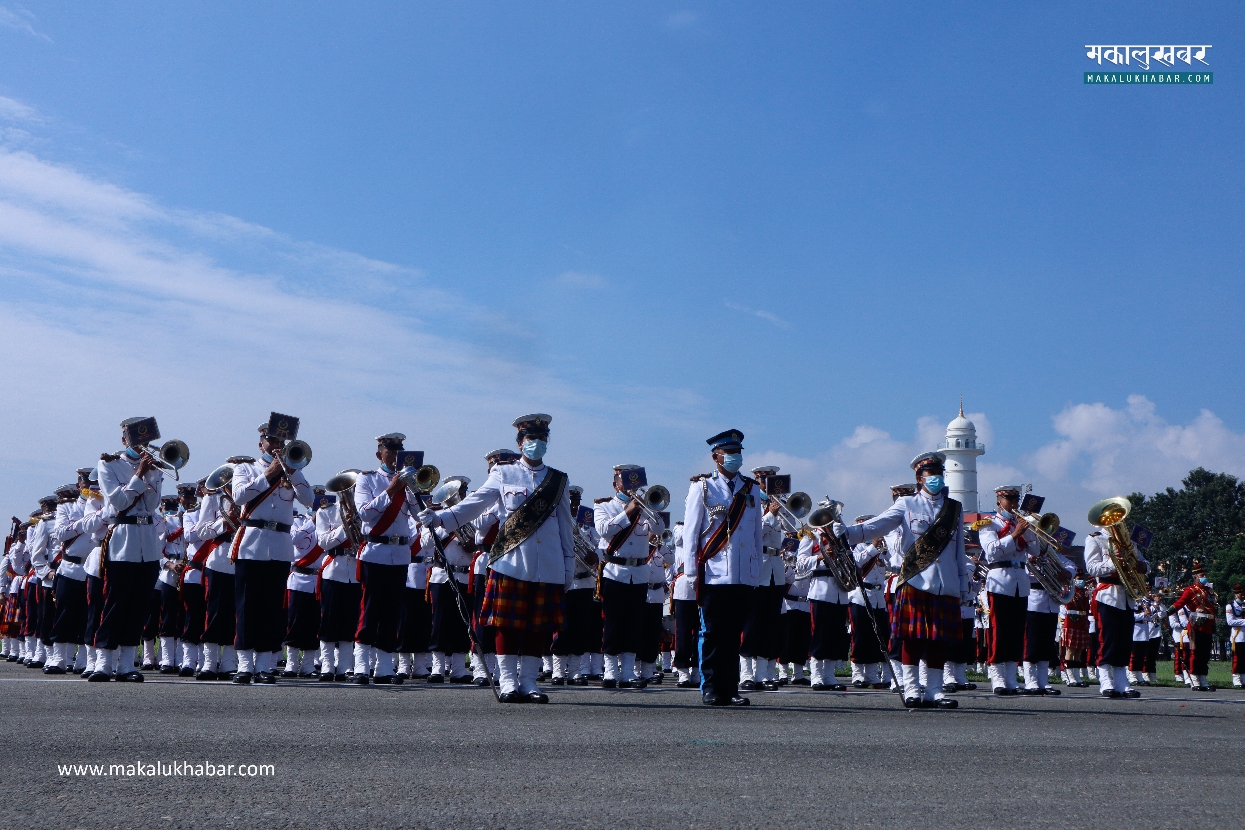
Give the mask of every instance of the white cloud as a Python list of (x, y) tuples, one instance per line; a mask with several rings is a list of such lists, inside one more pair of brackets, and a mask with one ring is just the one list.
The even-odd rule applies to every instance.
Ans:
[(23, 103), (11, 98), (0, 96), (0, 120), (34, 123), (39, 123), (41, 119), (36, 110)]
[(554, 281), (558, 286), (575, 289), (601, 290), (610, 287), (609, 281), (599, 274), (571, 271), (566, 271), (556, 277)]
[(51, 38), (33, 29), (34, 15), (28, 11), (19, 7), (13, 10), (0, 5), (0, 26), (8, 27), (27, 35), (39, 38), (50, 42)]
[(762, 310), (755, 310), (742, 305), (726, 301), (725, 306), (730, 309), (744, 312), (753, 315), (770, 323), (780, 328), (786, 329), (790, 328), (790, 324), (786, 321), (774, 314), (770, 312)]

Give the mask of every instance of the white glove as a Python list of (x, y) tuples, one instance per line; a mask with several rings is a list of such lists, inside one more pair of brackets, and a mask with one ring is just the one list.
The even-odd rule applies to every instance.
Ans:
[(432, 529), (440, 527), (443, 524), (436, 511), (430, 508), (426, 508), (419, 512), (416, 517), (418, 522), (425, 527)]
[(840, 539), (844, 539), (846, 535), (846, 527), (839, 522), (836, 521), (831, 523), (830, 528), (831, 533), (836, 537)]

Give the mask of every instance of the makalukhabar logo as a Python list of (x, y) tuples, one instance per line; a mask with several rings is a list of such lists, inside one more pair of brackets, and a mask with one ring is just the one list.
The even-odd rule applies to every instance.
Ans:
[(1151, 61), (1170, 68), (1179, 70), (1178, 61), (1192, 67), (1194, 61), (1209, 66), (1205, 56), (1212, 45), (1157, 46), (1143, 45), (1086, 45), (1087, 57), (1102, 67), (1104, 61), (1116, 67), (1137, 66), (1141, 71), (1115, 70), (1084, 72), (1084, 84), (1151, 84), (1196, 85), (1213, 83), (1213, 72), (1158, 71), (1150, 72)]

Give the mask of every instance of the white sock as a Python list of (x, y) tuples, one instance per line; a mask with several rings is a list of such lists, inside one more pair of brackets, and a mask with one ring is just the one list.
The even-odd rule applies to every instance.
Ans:
[(353, 658), (355, 673), (367, 673), (371, 657), (372, 647), (364, 644), (356, 642), (353, 650), (354, 654)]
[(480, 658), (473, 653), (471, 659), (472, 674), (474, 679), (488, 679), (487, 663), (480, 660)]
[(172, 666), (174, 663), (176, 647), (176, 638), (161, 636), (159, 639), (160, 649), (159, 661), (161, 666)]
[(1025, 681), (1025, 688), (1035, 690), (1039, 688), (1034, 663), (1025, 662), (1023, 665), (1023, 670)]
[(601, 675), (603, 671), (603, 664), (604, 656), (601, 652), (590, 653), (590, 658), (592, 670), (589, 674), (597, 675)]
[(619, 656), (606, 654), (604, 657), (603, 665), (604, 673), (604, 679), (609, 680), (619, 680)]
[(941, 669), (927, 669), (927, 678), (928, 682), (925, 688), (924, 700), (928, 701), (932, 701), (941, 699), (945, 696), (943, 690), (943, 681), (944, 671)]
[(552, 674), (554, 678), (565, 679), (567, 675), (568, 657), (560, 655), (553, 655), (553, 661)]
[(133, 646), (122, 646), (117, 650), (117, 671), (122, 674), (135, 671), (135, 659), (137, 647)]
[(656, 671), (656, 664), (651, 662), (645, 662), (641, 661), (641, 666), (640, 675), (641, 679), (650, 680), (655, 677)]
[(1037, 683), (1037, 688), (1042, 689), (1048, 688), (1049, 684), (1049, 662), (1045, 661), (1040, 661), (1034, 665), (1035, 676)]
[(771, 682), (776, 682), (777, 678), (777, 674), (776, 670), (777, 660), (773, 658), (765, 658), (765, 673), (764, 680)]
[(531, 656), (522, 656), (520, 660), (518, 684), (518, 691), (523, 694), (528, 694), (540, 691), (537, 682), (537, 677), (543, 666), (542, 658)]
[(899, 660), (889, 659), (888, 657), (887, 664), (889, 671), (889, 675), (886, 679), (893, 684), (897, 682), (895, 678), (902, 678), (902, 666)]
[(218, 644), (204, 642), (203, 646), (202, 661), (200, 668), (203, 671), (210, 671), (215, 672), (217, 668), (217, 664), (220, 658), (221, 646)]
[(865, 672), (864, 667), (860, 664), (852, 661), (850, 662), (851, 672), (851, 680), (853, 684), (858, 681), (865, 682)]
[(335, 674), (347, 674), (354, 671), (354, 666), (355, 644), (350, 641), (340, 641), (335, 644), (335, 655), (334, 668)]
[(919, 667), (916, 665), (911, 665), (903, 664), (901, 668), (901, 675), (903, 683), (903, 696), (905, 700), (912, 699), (920, 699), (921, 696), (919, 678)]
[(619, 671), (619, 680), (630, 682), (636, 680), (635, 667), (635, 653), (625, 653), (621, 655), (621, 663)]
[(825, 683), (823, 672), (824, 661), (816, 659), (810, 659), (810, 680), (813, 685), (820, 685)]
[(920, 686), (924, 689), (928, 687), (928, 668), (924, 659), (921, 659), (918, 665), (919, 669), (918, 674)]
[(86, 668), (91, 649), (87, 646), (83, 645), (77, 645), (73, 668), (74, 672), (82, 672)]
[(451, 678), (459, 678), (470, 674), (466, 664), (466, 655), (463, 653), (449, 655), (449, 670)]
[(578, 678), (584, 675), (584, 655), (569, 655), (567, 669), (568, 676)]
[(804, 668), (803, 664), (790, 663), (790, 668), (791, 680), (800, 679), (804, 677)]
[(1113, 676), (1111, 667), (1104, 665), (1099, 665), (1097, 670), (1099, 681), (1100, 691), (1109, 691), (1114, 690)]
[(740, 668), (740, 681), (750, 681), (755, 679), (754, 665), (753, 658), (742, 656), (739, 658)]
[[(114, 648), (112, 649), (103, 649), (99, 650), (99, 654), (102, 659), (103, 671), (109, 674), (113, 674), (117, 671), (120, 660), (120, 648)], [(134, 650), (132, 646), (129, 651), (132, 657)], [(132, 666), (129, 670), (133, 671)]]
[[(155, 640), (142, 640), (142, 665), (153, 665), (156, 663), (155, 644)], [(129, 671), (132, 669), (125, 669), (122, 671)]]
[(1015, 689), (1018, 685), (1017, 672), (1018, 668), (1017, 663), (1009, 661), (1003, 664), (1002, 675), (1007, 684), (1007, 689)]
[(316, 652), (311, 650), (302, 651), (301, 660), (301, 664), (298, 669), (301, 675), (309, 675), (313, 673), (315, 667), (314, 665), (316, 656)]
[(518, 690), (518, 682), (520, 657), (516, 655), (497, 655), (498, 684), (500, 693), (514, 692)]
[(490, 673), (496, 678), (498, 670), (497, 654), (485, 654), (486, 665)]
[(1123, 667), (1112, 667), (1113, 675), (1113, 680), (1114, 686), (1117, 690), (1125, 692), (1131, 690), (1131, 685), (1129, 682), (1126, 669)]
[(320, 641), (320, 649), (321, 675), (334, 675), (334, 644), (326, 641)]
[(236, 651), (238, 673), (243, 673), (254, 674), (256, 670), (256, 656), (254, 651), (249, 649)]
[(392, 677), (395, 673), (394, 669), (395, 653), (389, 652), (384, 652), (378, 649), (374, 649), (373, 652), (376, 658), (376, 667), (375, 669), (376, 677)]

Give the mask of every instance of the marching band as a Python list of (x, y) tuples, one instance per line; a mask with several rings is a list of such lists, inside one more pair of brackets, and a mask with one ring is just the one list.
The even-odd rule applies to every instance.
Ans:
[[(246, 685), (287, 679), (383, 686), (411, 681), (489, 686), (501, 703), (549, 702), (539, 683), (643, 690), (673, 671), (679, 688), (698, 688), (705, 706), (748, 706), (747, 692), (806, 686), (815, 691), (847, 691), (839, 667), (854, 689), (891, 689), (911, 709), (955, 709), (954, 693), (974, 689), (966, 669), (983, 665), (996, 695), (1058, 695), (1051, 675), (1069, 687), (1086, 687), (1094, 670), (1102, 697), (1136, 699), (1153, 682), (1163, 622), (1171, 629), (1175, 677), (1197, 691), (1210, 691), (1208, 664), (1219, 604), (1201, 563), (1194, 560), (1194, 581), (1168, 604), (1147, 584), (1144, 554), (1124, 530), (1128, 500), (1106, 499), (1091, 511), (1083, 568), (1066, 557), (1055, 514), (1041, 514), (1019, 484), (997, 487), (997, 512), (968, 523), (944, 484), (945, 454), (924, 452), (911, 461), (913, 480), (893, 485), (891, 508), (846, 522), (840, 501), (813, 502), (772, 465), (743, 471), (744, 434), (731, 428), (708, 439), (711, 470), (691, 478), (681, 522), (670, 522), (670, 493), (633, 462), (613, 466), (613, 492), (586, 505), (583, 488), (546, 462), (552, 417), (538, 412), (515, 419), (516, 447), (489, 452), (483, 484), (472, 491), (468, 476), (443, 477), (395, 431), (377, 437), (375, 470), (346, 470), (313, 487), (304, 474), (313, 452), (297, 438), (298, 419), (275, 412), (259, 428), (258, 457), (235, 455), (199, 482), (177, 482), (175, 495), (161, 496), (165, 480), (187, 464), (190, 449), (179, 440), (162, 443), (154, 417), (123, 420), (120, 452), (106, 453), (11, 528), (0, 564), (0, 657), (54, 675), (76, 673), (91, 682), (141, 682), (147, 672)], [(1238, 584), (1224, 611), (1233, 648), (1232, 685), (1245, 686), (1245, 590)]]

